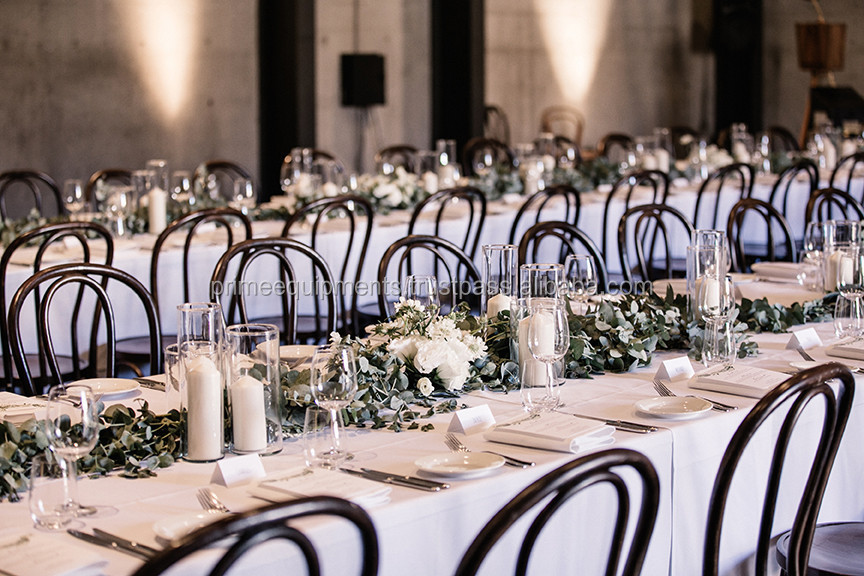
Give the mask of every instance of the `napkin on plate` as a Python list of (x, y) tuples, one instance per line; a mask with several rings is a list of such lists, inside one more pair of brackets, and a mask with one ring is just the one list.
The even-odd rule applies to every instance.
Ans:
[(782, 373), (764, 369), (753, 366), (745, 366), (737, 365), (727, 366), (719, 365), (697, 373), (690, 382), (688, 387), (755, 398), (761, 398), (766, 393), (787, 379), (789, 375)]
[(18, 395), (10, 392), (0, 392), (0, 420), (10, 422), (16, 424), (20, 424), (31, 418), (41, 419), (45, 417), (45, 402), (43, 401)]
[(858, 339), (845, 342), (841, 342), (828, 346), (825, 350), (826, 355), (835, 357), (858, 360), (864, 360), (864, 340)]
[(581, 418), (568, 414), (553, 412), (545, 412), (535, 416), (522, 417), (516, 420), (498, 425), (485, 433), (484, 437), (490, 441), (548, 450), (577, 453), (583, 450), (612, 443), (614, 428), (601, 422)]
[(95, 568), (107, 563), (92, 545), (77, 545), (55, 534), (47, 534), (32, 532), (5, 533), (0, 538), (0, 554), (2, 554), (2, 572), (19, 576), (43, 576), (47, 574), (54, 576), (62, 576), (91, 569), (96, 572)]
[(794, 283), (799, 283), (799, 276), (803, 270), (800, 264), (789, 262), (760, 262), (750, 265), (753, 271), (758, 279), (775, 282)]
[(281, 472), (277, 475), (267, 477), (249, 491), (252, 496), (273, 502), (279, 502), (289, 499), (322, 495), (339, 497), (350, 500), (361, 506), (368, 507), (387, 503), (390, 499), (391, 486), (335, 470), (301, 467)]

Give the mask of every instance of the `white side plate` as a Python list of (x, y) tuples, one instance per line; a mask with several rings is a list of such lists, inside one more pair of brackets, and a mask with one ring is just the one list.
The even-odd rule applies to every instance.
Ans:
[(691, 396), (679, 396), (675, 397), (657, 397), (638, 401), (635, 405), (637, 412), (643, 415), (648, 416), (673, 420), (689, 419), (698, 417), (711, 410), (713, 405), (706, 400)]
[(74, 382), (77, 384), (84, 384), (90, 386), (94, 394), (103, 398), (107, 398), (124, 395), (139, 389), (140, 385), (138, 381), (130, 379), (112, 378), (93, 378)]
[(505, 459), (497, 455), (482, 452), (460, 453), (454, 453), (450, 452), (430, 455), (416, 460), (415, 464), (421, 471), (440, 476), (465, 479), (479, 477), (487, 474), (504, 465)]

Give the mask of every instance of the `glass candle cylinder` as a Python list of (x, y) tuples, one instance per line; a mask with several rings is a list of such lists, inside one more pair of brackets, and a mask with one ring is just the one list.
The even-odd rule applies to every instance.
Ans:
[(510, 309), (511, 300), (518, 296), (517, 282), (518, 256), (517, 246), (508, 244), (495, 244), (493, 245), (484, 245), (482, 249), (484, 257), (482, 275), (481, 316), (495, 319), (499, 312)]
[(566, 282), (563, 265), (551, 263), (539, 263), (535, 264), (523, 264), (520, 268), (520, 293), (521, 297), (561, 298), (566, 290)]

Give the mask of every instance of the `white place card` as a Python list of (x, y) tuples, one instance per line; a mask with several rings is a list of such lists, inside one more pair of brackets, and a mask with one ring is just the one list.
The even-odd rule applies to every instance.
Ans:
[(799, 330), (793, 332), (786, 346), (786, 349), (801, 349), (806, 350), (811, 348), (820, 347), (823, 345), (821, 339), (815, 329), (813, 327)]
[(448, 428), (448, 432), (454, 432), (468, 434), (483, 431), (490, 428), (496, 424), (495, 419), (488, 405), (484, 404), (459, 410), (454, 413)]
[(570, 414), (554, 412), (546, 412), (532, 416), (523, 416), (513, 421), (501, 424), (486, 432), (483, 436), (489, 441), (547, 450), (577, 453), (587, 449), (612, 443), (614, 428), (601, 422), (577, 417)]
[(689, 383), (690, 388), (694, 388), (756, 398), (760, 398), (772, 389), (787, 379), (788, 375), (782, 373), (751, 366), (734, 365), (730, 366), (719, 365), (698, 373)]
[(212, 483), (223, 485), (229, 487), (249, 482), (253, 480), (266, 477), (266, 473), (263, 466), (260, 456), (257, 454), (247, 454), (245, 455), (228, 457), (218, 461), (211, 479)]
[(667, 380), (671, 382), (690, 379), (696, 374), (689, 359), (686, 355), (663, 361), (657, 371), (655, 377), (662, 380)]

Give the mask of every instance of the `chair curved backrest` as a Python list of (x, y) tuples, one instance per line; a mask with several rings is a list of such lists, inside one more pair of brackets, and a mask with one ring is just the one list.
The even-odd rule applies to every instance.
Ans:
[[(708, 510), (702, 574), (706, 576), (718, 575), (720, 544), (726, 503), (738, 463), (742, 458), (749, 443), (762, 425), (778, 410), (788, 408), (777, 433), (764, 495), (755, 560), (755, 575), (762, 576), (766, 575), (776, 506), (782, 472), (790, 438), (800, 415), (811, 401), (817, 398), (824, 399), (824, 414), (820, 409), (819, 414), (823, 419), (819, 441), (795, 515), (790, 538), (787, 572), (789, 576), (801, 576), (805, 573), (810, 547), (826, 484), (851, 410), (855, 384), (854, 378), (847, 368), (837, 363), (827, 363), (795, 374), (762, 397), (740, 424), (725, 450), (714, 484)], [(759, 458), (765, 460), (765, 454), (760, 453)]]
[(622, 133), (608, 133), (601, 137), (598, 141), (596, 148), (598, 156), (602, 156), (608, 159), (613, 157), (616, 149), (621, 150), (626, 150), (635, 146), (635, 140), (631, 135)]
[(21, 214), (17, 217), (26, 216), (29, 209), (10, 211), (10, 198), (12, 198), (13, 206), (20, 208), (19, 195), (14, 192), (24, 192), (29, 194), (33, 206), (42, 217), (52, 215), (46, 210), (45, 199), (49, 200), (49, 207), (53, 202), (55, 214), (60, 215), (65, 214), (65, 206), (62, 200), (61, 192), (56, 182), (46, 173), (30, 170), (14, 170), (0, 173), (0, 217), (4, 220), (9, 219), (11, 214)]
[(800, 146), (798, 141), (791, 131), (784, 127), (778, 125), (774, 125), (768, 127), (765, 131), (772, 141), (772, 147), (771, 152), (778, 152), (782, 153), (789, 152), (795, 152), (800, 150)]
[[(55, 383), (63, 383), (64, 377), (60, 370), (51, 335), (51, 306), (57, 293), (67, 285), (76, 284), (82, 288), (89, 288), (96, 296), (98, 313), (94, 314), (94, 323), (103, 313), (105, 317), (106, 346), (105, 351), (105, 376), (112, 379), (115, 375), (116, 315), (106, 288), (111, 280), (125, 286), (138, 298), (146, 315), (151, 344), (150, 351), (150, 374), (159, 374), (162, 370), (162, 344), (159, 319), (154, 302), (149, 292), (138, 280), (129, 274), (111, 266), (91, 263), (60, 264), (36, 273), (23, 283), (16, 292), (9, 305), (8, 324), (12, 352), (22, 384), (33, 390), (33, 384), (23, 345), (21, 330), (22, 323), (21, 312), (26, 299), (33, 292), (45, 284), (51, 283), (45, 290), (40, 305), (38, 318), (42, 348)], [(71, 329), (77, 330), (77, 305), (71, 314), (72, 318)], [(61, 295), (57, 305), (69, 311)], [(95, 351), (91, 350), (91, 356), (95, 365)]]
[(815, 221), (822, 222), (829, 220), (864, 220), (864, 206), (857, 200), (845, 191), (829, 187), (814, 191), (808, 200), (805, 211), (805, 230), (807, 223)]
[(400, 166), (410, 173), (415, 173), (417, 169), (417, 148), (413, 146), (404, 144), (387, 146), (379, 151), (375, 154), (374, 160), (378, 171), (385, 175), (394, 173), (396, 168)]
[(242, 178), (253, 181), (257, 199), (259, 192), (257, 187), (254, 183), (251, 172), (236, 162), (220, 159), (215, 159), (202, 162), (195, 169), (193, 176), (193, 182), (212, 197), (220, 198), (231, 201), (234, 196), (234, 182), (238, 179)]
[[(313, 217), (309, 246), (314, 250), (318, 250), (319, 232), (323, 233), (322, 226), (331, 219), (335, 217), (348, 224), (347, 245), (342, 253), (342, 260), (335, 266), (330, 262), (331, 270), (335, 272), (339, 280), (337, 292), (338, 306), (338, 318), (337, 329), (348, 329), (359, 336), (358, 288), (373, 228), (374, 209), (369, 201), (362, 197), (354, 195), (341, 195), (337, 197), (321, 199), (308, 204), (291, 215), (284, 225), (281, 236), (288, 237), (291, 233), (291, 229), (299, 223), (308, 223), (308, 217)], [(320, 310), (315, 309), (314, 313), (316, 317), (320, 316)], [(350, 287), (350, 295), (345, 294)], [(362, 229), (362, 236), (358, 235)]]
[[(793, 262), (797, 262), (797, 254), (795, 241), (789, 224), (780, 212), (772, 205), (767, 202), (753, 198), (744, 198), (735, 204), (730, 211), (727, 223), (727, 235), (731, 249), (732, 269), (738, 272), (748, 272), (751, 264), (756, 260), (775, 261), (779, 260)], [(765, 227), (765, 243), (761, 244), (759, 253), (753, 254), (753, 246), (747, 244), (747, 238), (753, 238), (752, 218), (749, 222), (746, 234), (744, 225), (746, 217), (751, 214), (759, 216)], [(777, 252), (778, 243), (783, 245), (784, 253), (780, 257)]]
[(541, 114), (541, 124), (540, 131), (557, 135), (565, 136), (577, 145), (581, 145), (585, 122), (584, 115), (577, 109), (572, 106), (564, 105), (556, 105), (545, 108)]
[[(634, 279), (634, 270), (638, 275), (638, 281), (648, 282), (662, 278), (671, 278), (673, 274), (674, 251), (671, 249), (675, 241), (689, 241), (693, 236), (694, 228), (685, 215), (675, 208), (664, 204), (648, 204), (629, 208), (622, 216), (618, 226), (618, 249), (623, 273), (626, 281), (632, 283)], [(677, 237), (669, 226), (677, 224), (679, 231)], [(631, 250), (635, 255), (635, 264), (631, 256)], [(657, 267), (658, 262), (664, 263), (662, 268)]]
[(484, 108), (484, 136), (488, 138), (492, 138), (509, 145), (510, 141), (510, 129), (508, 117), (501, 107), (493, 104), (487, 104)]
[[(62, 248), (64, 260), (70, 254), (72, 246), (80, 246), (81, 255), (69, 258), (83, 262), (90, 262), (92, 254), (91, 239), (96, 239), (104, 243), (104, 257), (100, 259), (106, 265), (112, 265), (114, 249), (113, 238), (110, 231), (97, 223), (76, 221), (44, 225), (19, 235), (5, 249), (0, 256), (0, 324), (3, 328), (0, 332), (2, 344), (4, 378), (8, 383), (13, 380), (13, 363), (10, 339), (7, 330), (7, 305), (9, 288), (7, 280), (8, 267), (20, 254), (19, 250), (32, 246), (37, 247), (32, 259), (34, 274), (42, 270), (53, 247)], [(38, 352), (34, 362), (38, 368), (38, 374), (34, 376), (31, 370), (31, 379), (43, 379), (49, 374), (45, 355), (42, 350), (42, 342), (38, 317), (41, 301), (39, 289), (34, 292), (33, 300)], [(81, 373), (80, 352), (78, 344), (77, 332), (72, 331), (70, 335), (71, 350), (70, 355), (71, 373), (80, 379)], [(73, 324), (77, 322), (77, 316), (83, 296), (83, 287), (74, 303)], [(91, 334), (90, 351), (90, 366), (95, 359), (96, 332)]]
[(117, 168), (97, 170), (90, 177), (85, 187), (84, 193), (85, 197), (85, 201), (91, 210), (100, 211), (100, 206), (104, 200), (102, 187), (106, 185), (113, 184), (131, 186), (132, 182), (132, 170)]
[(527, 213), (537, 212), (533, 219), (535, 224), (543, 220), (544, 209), (554, 213), (555, 217), (550, 219), (568, 222), (577, 227), (581, 206), (580, 193), (572, 185), (555, 185), (539, 191), (530, 196), (521, 206), (514, 217), (509, 236), (508, 244), (516, 244), (517, 235), (521, 237), (520, 226), (522, 219)]
[(699, 132), (690, 126), (677, 125), (669, 127), (669, 134), (672, 147), (671, 151), (674, 155), (674, 159), (678, 160), (688, 158), (690, 154), (693, 143), (699, 140)]
[[(709, 175), (707, 179), (703, 181), (697, 193), (692, 222), (696, 229), (718, 229), (718, 224), (725, 223), (725, 215), (721, 215), (721, 200), (731, 194), (735, 197), (736, 201), (749, 197), (751, 193), (753, 184), (753, 169), (749, 165), (741, 163), (732, 163), (721, 168)], [(707, 224), (705, 217), (700, 218), (700, 210), (704, 198), (713, 195), (713, 211), (707, 219)]]
[[(324, 299), (326, 311), (317, 319), (322, 327), (320, 336), (326, 336), (336, 329), (336, 295), (333, 289), (333, 276), (328, 265), (318, 253), (307, 245), (293, 239), (272, 237), (246, 240), (230, 247), (217, 262), (210, 280), (210, 298), (214, 303), (228, 297), (229, 306), (223, 305), (228, 323), (235, 323), (234, 310), (238, 311), (239, 323), (247, 323), (251, 320), (247, 308), (246, 273), (254, 263), (260, 266), (259, 258), (266, 256), (274, 258), (278, 265), (278, 282), (283, 282), (282, 286), (273, 286), (272, 295), (278, 296), (281, 304), (282, 340), (294, 344), (297, 334), (297, 321), (301, 297), (308, 295), (316, 299)], [(298, 272), (299, 264), (298, 259), (302, 259), (302, 265), (312, 264), (315, 273), (311, 282), (308, 276)], [(227, 281), (229, 269), (233, 271), (236, 264), (236, 273)], [(320, 310), (321, 304), (316, 304), (316, 310)]]
[[(414, 207), (409, 223), (408, 234), (419, 234), (418, 222), (424, 213), (433, 212), (435, 216), (433, 234), (449, 240), (456, 244), (473, 259), (479, 243), (487, 211), (487, 201), (483, 192), (474, 187), (466, 186), (441, 190), (429, 196)], [(455, 227), (463, 227), (465, 235), (449, 234), (445, 228), (451, 228)], [(445, 216), (448, 212), (459, 217), (461, 221), (458, 225), (452, 220), (448, 221)]]
[[(669, 178), (666, 173), (658, 170), (644, 170), (625, 175), (618, 179), (614, 184), (605, 201), (603, 217), (603, 236), (601, 242), (601, 247), (604, 258), (608, 256), (609, 235), (614, 234), (615, 226), (617, 226), (617, 216), (615, 221), (610, 221), (614, 202), (617, 215), (617, 204), (623, 200), (622, 214), (634, 203), (634, 194), (641, 195), (635, 202), (642, 204), (652, 203), (659, 204), (665, 203), (668, 194), (669, 184)], [(644, 192), (647, 188), (650, 193), (650, 197), (644, 199)]]
[(639, 512), (624, 564), (620, 574), (624, 576), (635, 576), (640, 574), (656, 520), (660, 496), (659, 482), (655, 468), (646, 456), (629, 449), (615, 448), (592, 453), (573, 460), (545, 475), (520, 492), (489, 521), (468, 548), (455, 572), (455, 576), (472, 576), (477, 574), (484, 560), (494, 546), (511, 528), (521, 518), (536, 507), (540, 508), (527, 530), (521, 545), (514, 574), (521, 576), (526, 574), (532, 550), (542, 531), (552, 517), (572, 497), (593, 486), (608, 485), (613, 489), (618, 501), (614, 530), (606, 570), (607, 575), (619, 574), (618, 567), (620, 563), (629, 521), (631, 496), (622, 472), (633, 471), (638, 477), (641, 493)]
[[(864, 167), (864, 151), (859, 151), (840, 159), (832, 172), (829, 183), (829, 187), (840, 189), (851, 195), (864, 205), (864, 185), (861, 177), (855, 178), (856, 173), (860, 174)], [(857, 192), (853, 189), (853, 185), (857, 182), (860, 186), (860, 190)]]
[[(321, 572), (319, 556), (311, 540), (297, 528), (287, 523), (292, 520), (306, 518), (341, 518), (349, 522), (358, 530), (362, 557), (360, 565), (360, 576), (375, 576), (378, 571), (379, 556), (377, 535), (371, 519), (361, 507), (347, 500), (328, 496), (316, 496), (272, 504), (237, 514), (228, 515), (183, 537), (175, 546), (169, 547), (148, 561), (134, 572), (132, 576), (157, 576), (163, 574), (186, 558), (199, 551), (219, 545), (228, 547), (208, 575), (213, 576), (223, 576), (243, 556), (258, 545), (279, 540), (294, 543), (299, 549), (306, 564), (306, 573), (316, 576)], [(295, 571), (292, 564), (291, 572)]]
[(480, 174), (482, 167), (493, 168), (500, 170), (509, 171), (515, 170), (515, 154), (509, 146), (503, 142), (488, 137), (476, 137), (469, 140), (465, 145), (463, 151), (463, 168), (466, 174), (471, 176)]
[[(804, 179), (808, 188), (807, 197), (809, 198), (818, 187), (819, 181), (819, 173), (817, 165), (811, 159), (801, 158), (786, 168), (779, 174), (772, 188), (768, 202), (778, 208), (787, 220), (793, 221), (790, 214), (789, 197), (790, 189), (796, 182), (800, 183)], [(799, 211), (801, 206), (795, 206)]]
[[(608, 292), (608, 275), (605, 261), (596, 245), (586, 233), (570, 223), (561, 221), (546, 221), (537, 223), (524, 233), (518, 244), (520, 265), (530, 263), (553, 262), (563, 263), (567, 255), (574, 254), (587, 254), (591, 256), (594, 262), (598, 277), (598, 291)], [(546, 248), (541, 251), (544, 241)], [(548, 247), (551, 242), (553, 248)], [(549, 254), (555, 255), (549, 258)]]
[[(250, 220), (241, 212), (232, 208), (222, 207), (202, 210), (189, 213), (171, 222), (158, 236), (152, 251), (150, 270), (150, 290), (158, 307), (162, 307), (159, 296), (159, 264), (161, 255), (172, 237), (185, 234), (182, 246), (183, 254), (181, 276), (182, 280), (183, 302), (193, 302), (191, 290), (193, 284), (190, 274), (190, 262), (196, 257), (192, 248), (196, 234), (202, 233), (202, 229), (206, 229), (205, 225), (214, 225), (218, 228), (223, 228), (225, 232), (224, 240), (226, 249), (238, 242), (252, 238), (252, 230)], [(172, 275), (172, 284), (176, 284), (176, 275)], [(234, 223), (239, 223), (239, 229), (234, 227)]]
[(443, 313), (447, 311), (444, 307), (445, 296), (451, 309), (463, 300), (474, 308), (479, 308), (479, 296), (474, 289), (481, 280), (480, 272), (468, 254), (454, 243), (440, 237), (428, 235), (410, 235), (396, 241), (388, 247), (380, 261), (377, 274), (379, 311), (382, 318), (388, 318), (391, 314), (387, 297), (395, 294), (389, 294), (387, 289), (401, 284), (402, 279), (408, 274), (431, 273), (437, 278)]

